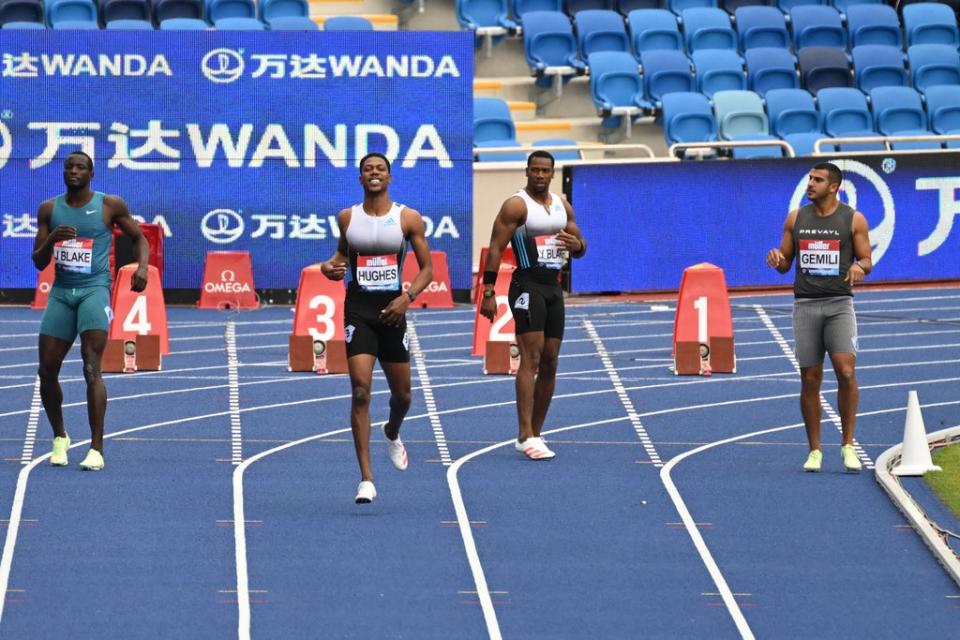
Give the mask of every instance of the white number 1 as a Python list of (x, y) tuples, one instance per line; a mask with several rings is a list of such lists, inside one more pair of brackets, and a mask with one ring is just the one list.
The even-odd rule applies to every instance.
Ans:
[(708, 344), (708, 298), (705, 296), (700, 296), (694, 302), (694, 306), (698, 313), (698, 342), (701, 344)]

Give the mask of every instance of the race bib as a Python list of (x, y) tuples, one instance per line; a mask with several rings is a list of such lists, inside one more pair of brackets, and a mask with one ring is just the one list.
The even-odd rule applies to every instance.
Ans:
[(840, 276), (840, 240), (835, 239), (829, 240), (821, 240), (799, 239), (799, 262), (801, 270), (807, 275), (818, 276)]
[(53, 258), (56, 270), (76, 273), (91, 273), (94, 240), (87, 238), (75, 238), (58, 242), (54, 245)]
[(358, 256), (356, 269), (357, 283), (362, 289), (370, 291), (383, 290), (396, 290), (400, 288), (400, 275), (397, 255), (383, 255), (381, 256)]
[(566, 249), (562, 242), (553, 235), (535, 236), (538, 256), (538, 265), (544, 267), (551, 269), (561, 269), (563, 265), (566, 255)]

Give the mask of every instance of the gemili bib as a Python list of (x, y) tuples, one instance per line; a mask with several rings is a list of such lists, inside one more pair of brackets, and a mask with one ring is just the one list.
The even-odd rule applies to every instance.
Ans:
[(515, 194), (523, 199), (527, 208), (526, 222), (518, 227), (511, 241), (519, 269), (526, 269), (536, 267), (558, 270), (562, 268), (565, 256), (563, 244), (556, 240), (555, 235), (564, 229), (568, 223), (566, 210), (559, 195), (550, 193), (550, 206), (545, 206), (531, 198), (523, 188)]
[(77, 208), (71, 207), (66, 203), (65, 194), (57, 197), (54, 202), (51, 219), (50, 231), (52, 232), (59, 226), (71, 226), (77, 230), (76, 238), (59, 242), (54, 245), (52, 257), (55, 267), (55, 286), (70, 287), (110, 286), (109, 256), (112, 239), (112, 230), (107, 228), (103, 221), (103, 207), (104, 193), (94, 192), (93, 196), (87, 204)]
[(854, 209), (841, 202), (835, 212), (828, 216), (818, 216), (813, 204), (805, 205), (799, 209), (794, 225), (795, 278), (794, 292), (796, 298), (821, 298), (853, 295), (850, 284), (845, 281), (847, 271), (853, 262), (852, 228)]
[(346, 233), (352, 282), (357, 287), (365, 291), (399, 291), (401, 287), (401, 277), (404, 257), (406, 252), (406, 243), (401, 225), (401, 212), (404, 206), (394, 202), (389, 210), (384, 216), (373, 216), (363, 210), (362, 204), (354, 205), (351, 210), (351, 218)]

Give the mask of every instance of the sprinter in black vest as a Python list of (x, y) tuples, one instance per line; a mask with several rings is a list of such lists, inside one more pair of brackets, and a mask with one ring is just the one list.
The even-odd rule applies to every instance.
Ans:
[(841, 455), (846, 470), (856, 472), (862, 467), (854, 446), (858, 393), (855, 365), (857, 347), (857, 329), (852, 300), (854, 286), (872, 271), (871, 248), (866, 217), (838, 200), (838, 194), (843, 179), (841, 171), (833, 164), (821, 163), (814, 166), (809, 175), (807, 195), (811, 203), (789, 213), (785, 223), (780, 247), (769, 250), (766, 258), (767, 264), (781, 273), (787, 273), (796, 257), (793, 323), (796, 355), (801, 373), (801, 406), (810, 450), (804, 469), (810, 472), (820, 472), (822, 461), (820, 438), (821, 406), (820, 397), (824, 352), (829, 353), (838, 383), (838, 400), (842, 429)]
[[(344, 314), (346, 348), (352, 392), (351, 427), (361, 475), (355, 501), (362, 504), (372, 502), (376, 496), (369, 451), (371, 422), (369, 414), (373, 368), (379, 359), (390, 389), (390, 416), (384, 427), (390, 460), (397, 469), (406, 470), (408, 462), (406, 450), (399, 437), (400, 427), (411, 403), (411, 380), (405, 312), (416, 297), (432, 281), (432, 267), (423, 219), (417, 211), (391, 201), (388, 192), (391, 177), (389, 160), (383, 154), (371, 153), (361, 159), (359, 179), (364, 191), (363, 202), (338, 213), (340, 236), (338, 246), (332, 257), (320, 265), (324, 276), (341, 281), (349, 271), (351, 278), (347, 291)], [(406, 293), (402, 289), (402, 270), (408, 241), (412, 247), (421, 270)]]

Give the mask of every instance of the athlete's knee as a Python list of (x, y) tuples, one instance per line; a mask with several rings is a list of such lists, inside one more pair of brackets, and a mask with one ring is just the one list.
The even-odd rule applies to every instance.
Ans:
[(102, 379), (101, 372), (101, 368), (99, 362), (85, 362), (83, 366), (83, 374), (86, 381), (89, 384), (97, 382)]
[(354, 385), (352, 388), (352, 402), (354, 406), (364, 407), (369, 405), (371, 396), (370, 389), (368, 386), (362, 385)]
[(390, 401), (391, 408), (406, 410), (410, 407), (412, 399), (411, 393), (409, 389), (391, 392)]
[(59, 367), (55, 365), (46, 363), (41, 363), (38, 368), (37, 373), (38, 376), (42, 382), (56, 382), (58, 379)]
[(558, 355), (551, 353), (545, 353), (540, 355), (538, 369), (538, 373), (540, 377), (548, 376), (552, 377), (556, 375), (558, 364)]
[(520, 367), (529, 369), (535, 372), (539, 370), (541, 361), (541, 352), (538, 350), (529, 350), (521, 353)]
[(838, 383), (843, 386), (856, 384), (856, 376), (854, 363), (850, 362), (851, 363), (841, 363), (835, 367), (835, 372)]
[(803, 388), (811, 387), (815, 387), (818, 389), (822, 382), (823, 372), (821, 367), (809, 367), (801, 369), (801, 380)]

